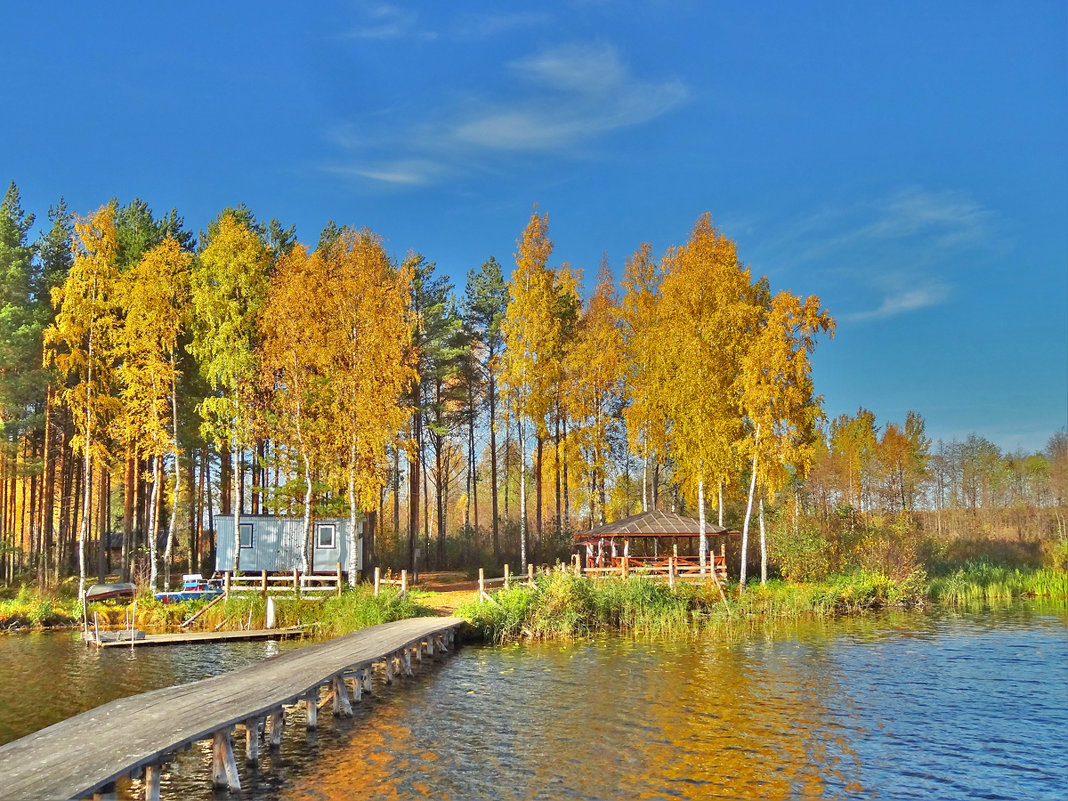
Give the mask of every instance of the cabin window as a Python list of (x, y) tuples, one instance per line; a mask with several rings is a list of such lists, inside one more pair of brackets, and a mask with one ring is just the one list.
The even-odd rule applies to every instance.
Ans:
[(334, 524), (324, 524), (318, 526), (317, 548), (322, 549), (336, 549), (336, 529)]
[(240, 526), (240, 548), (253, 548), (253, 523), (242, 523)]

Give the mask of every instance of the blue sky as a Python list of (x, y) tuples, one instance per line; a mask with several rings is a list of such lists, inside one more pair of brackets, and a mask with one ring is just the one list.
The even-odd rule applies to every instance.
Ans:
[(462, 284), (466, 272), (493, 254), (507, 267), (533, 204), (549, 214), (555, 259), (583, 269), (590, 285), (604, 252), (618, 275), (630, 253), (647, 240), (657, 253), (684, 241), (697, 216), (708, 210), (756, 273), (799, 294), (817, 294), (839, 322), (837, 338), (821, 344), (814, 363), (829, 417), (866, 406), (884, 422), (918, 409), (936, 439), (981, 433), (1008, 450), (1040, 448), (1068, 419), (1068, 24), (1064, 2), (855, 3), (550, 2), (531, 7), (496, 3), (402, 4), (194, 3), (115, 6), (19, 4), (6, 8), (0, 38), (6, 76), (1, 89), (0, 180), (16, 180), (26, 208), (41, 216), (60, 195), (78, 212), (141, 196), (159, 213), (175, 206), (196, 232), (224, 207), (244, 201), (261, 218), (277, 217), (312, 244), (328, 219), (375, 229), (396, 255), (419, 250)]

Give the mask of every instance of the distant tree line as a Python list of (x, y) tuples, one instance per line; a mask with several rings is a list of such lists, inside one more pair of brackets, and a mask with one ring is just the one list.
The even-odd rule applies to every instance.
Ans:
[(1063, 509), (1063, 437), (1044, 454), (1005, 456), (980, 437), (931, 449), (919, 414), (879, 432), (869, 411), (826, 423), (811, 378), (810, 358), (819, 334), (833, 335), (834, 321), (815, 298), (776, 292), (739, 260), (735, 244), (702, 216), (686, 243), (657, 256), (644, 244), (628, 259), (618, 287), (604, 258), (591, 296), (582, 299), (580, 270), (565, 261), (553, 266), (547, 216), (534, 212), (518, 239), (510, 279), (495, 257), (468, 272), (462, 293), (421, 253), (391, 258), (373, 231), (327, 223), (314, 246), (299, 243), (294, 228), (260, 220), (244, 206), (224, 210), (195, 237), (175, 209), (158, 216), (142, 201), (112, 202), (84, 217), (71, 214), (62, 200), (48, 211), (49, 225), (31, 242), (34, 221), (12, 183), (0, 205), (0, 540), (3, 579), (51, 583), (70, 575), (117, 573), (158, 586), (157, 571), (212, 569), (217, 515), (299, 514), (305, 521), (304, 564), (314, 517), (344, 515), (365, 519), (364, 563), (443, 566), (484, 562), (550, 560), (568, 551), (572, 532), (653, 507), (689, 511), (741, 529), (744, 550), (755, 519), (762, 578), (768, 573), (765, 505), (780, 522), (785, 509), (819, 522), (857, 515), (938, 513), (939, 525), (957, 526), (956, 510)]

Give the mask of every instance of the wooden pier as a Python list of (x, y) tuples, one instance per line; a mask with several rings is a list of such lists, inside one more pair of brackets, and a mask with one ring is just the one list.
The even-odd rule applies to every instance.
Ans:
[(387, 684), (399, 675), (412, 676), (412, 662), (451, 650), (456, 629), (463, 621), (457, 618), (415, 618), (371, 627), (327, 642), (296, 649), (241, 670), (206, 679), (112, 701), (0, 747), (0, 794), (13, 799), (47, 799), (114, 798), (115, 783), (125, 777), (144, 778), (147, 800), (159, 799), (161, 766), (179, 751), (205, 739), (213, 742), (212, 782), (217, 786), (241, 789), (233, 745), (233, 731), (238, 724), (244, 727), (247, 762), (258, 763), (262, 737), (268, 747), (279, 747), (283, 733), (286, 707), (299, 703), (305, 707), (307, 728), (317, 727), (319, 708), (330, 704), (335, 715), (352, 716), (352, 703), (372, 688), (372, 668), (380, 663)]
[(157, 634), (146, 634), (139, 638), (124, 637), (110, 640), (102, 635), (110, 633), (124, 635), (128, 633), (124, 630), (113, 632), (101, 632), (97, 634), (91, 631), (84, 636), (87, 642), (102, 648), (151, 646), (185, 644), (205, 644), (223, 642), (285, 639), (302, 636), (305, 631), (304, 625), (283, 628), (239, 630), (181, 632)]

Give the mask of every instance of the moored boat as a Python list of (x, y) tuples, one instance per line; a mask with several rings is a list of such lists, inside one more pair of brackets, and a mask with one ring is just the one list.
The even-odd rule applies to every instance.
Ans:
[(129, 598), (133, 598), (136, 593), (136, 585), (131, 582), (119, 582), (117, 583), (111, 583), (95, 584), (89, 587), (86, 593), (86, 602), (92, 602), (112, 599)]
[(183, 585), (181, 591), (159, 592), (155, 593), (155, 598), (162, 603), (180, 602), (190, 600), (215, 598), (224, 592), (218, 581), (204, 579), (201, 574), (185, 574), (183, 578)]

